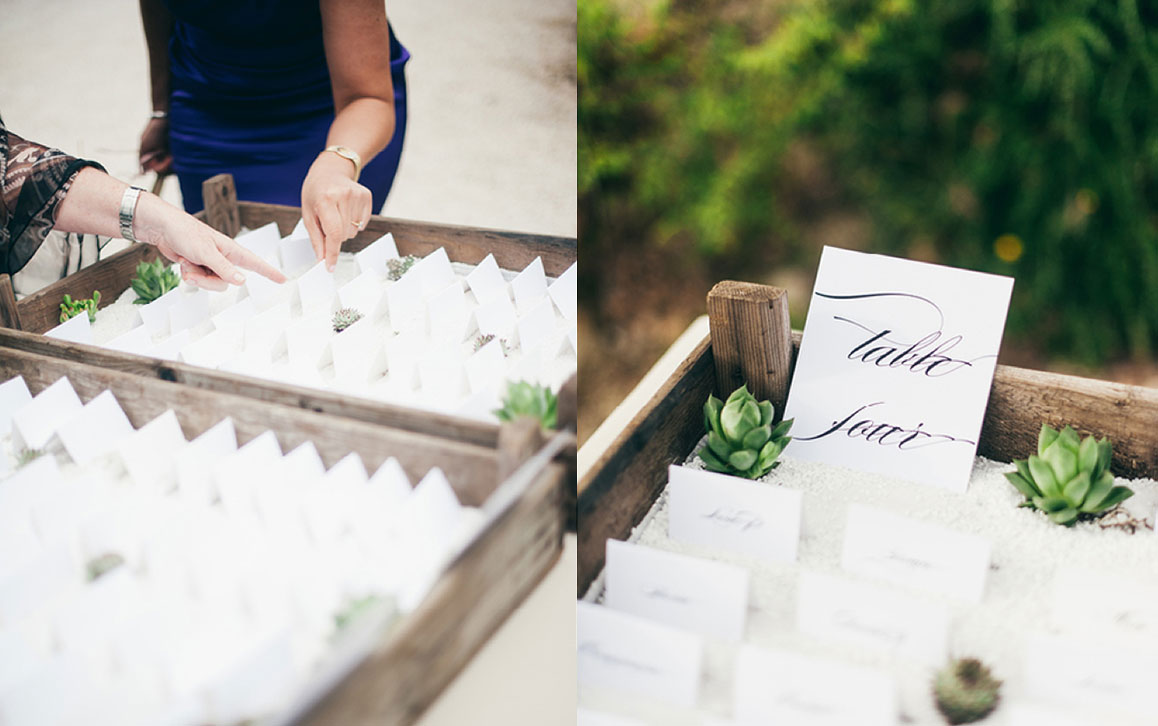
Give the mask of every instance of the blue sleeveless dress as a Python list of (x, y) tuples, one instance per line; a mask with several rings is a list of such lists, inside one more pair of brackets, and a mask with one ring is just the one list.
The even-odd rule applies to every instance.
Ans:
[[(322, 36), (322, 24), (318, 0), (165, 0), (175, 20), (169, 46), (171, 95), (170, 100), (170, 147), (187, 212), (202, 210), (201, 182), (224, 171), (233, 174), (239, 199), (301, 206), (301, 186), (312, 162), (323, 148), (335, 113)], [(394, 134), (387, 148), (364, 167), (359, 182), (372, 190), (375, 213), (382, 208), (396, 173), (406, 127), (406, 96), (404, 67), (410, 56), (390, 29), (389, 37), (396, 120)]]

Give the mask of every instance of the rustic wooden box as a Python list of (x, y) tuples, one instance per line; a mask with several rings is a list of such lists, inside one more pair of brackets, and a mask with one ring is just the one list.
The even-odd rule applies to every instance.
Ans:
[(0, 350), (0, 381), (21, 374), (34, 394), (66, 375), (84, 402), (108, 388), (116, 396), (133, 425), (138, 428), (169, 408), (174, 410), (187, 437), (193, 438), (228, 415), (233, 418), (240, 444), (271, 429), (286, 452), (304, 441), (313, 441), (327, 468), (351, 451), (358, 453), (371, 471), (392, 455), (414, 481), (434, 465), (442, 468), (464, 504), (482, 506), (489, 522), (480, 536), (454, 560), (417, 610), (382, 631), (361, 632), (352, 627), (345, 641), (336, 644), (341, 656), (333, 659), (298, 703), (270, 723), (405, 725), (415, 721), (555, 563), (561, 552), (566, 517), (563, 506), (567, 468), (553, 462), (558, 449), (573, 443), (573, 436), (563, 432), (542, 447), (537, 424), (503, 425), (497, 446), (487, 446), (331, 416), (213, 390), (188, 386), (18, 350)]
[[(59, 323), (59, 306), (64, 293), (83, 300), (99, 289), (102, 306), (113, 303), (128, 288), (138, 263), (159, 257), (156, 247), (138, 244), (16, 301), (8, 275), (0, 275), (0, 347), (23, 350), (216, 391), (239, 394), (257, 399), (420, 432), (433, 433), (485, 446), (495, 446), (499, 427), (495, 424), (213, 370), (197, 366), (47, 338), (41, 335)], [(557, 277), (576, 261), (577, 247), (575, 239), (372, 217), (364, 230), (343, 245), (343, 250), (356, 253), (388, 232), (393, 234), (399, 253), (421, 256), (443, 246), (453, 262), (476, 264), (492, 253), (501, 268), (518, 270), (541, 256), (547, 276)], [(236, 201), (231, 177), (223, 175), (205, 182), (206, 211), (197, 215), (232, 237), (243, 226), (253, 229), (275, 221), (282, 236), (287, 235), (302, 216), (298, 207)], [(573, 376), (560, 395), (560, 427), (574, 423), (576, 383)]]
[[(760, 398), (770, 398), (778, 411), (782, 411), (801, 333), (792, 331), (789, 345), (785, 291), (765, 286), (724, 281), (708, 295), (711, 330), (585, 472), (578, 484), (578, 595), (582, 597), (603, 568), (606, 539), (626, 540), (665, 487), (669, 465), (684, 461), (704, 434), (702, 406), (711, 392), (724, 397), (746, 380)], [(1110, 436), (1114, 445), (1113, 471), (1118, 476), (1158, 478), (1158, 390), (1067, 375), (997, 365), (977, 453), (1006, 463), (1034, 452), (1041, 424), (1071, 425), (1083, 435)]]

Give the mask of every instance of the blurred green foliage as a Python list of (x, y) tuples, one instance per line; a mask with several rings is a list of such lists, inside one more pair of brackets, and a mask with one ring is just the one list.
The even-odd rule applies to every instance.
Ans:
[(611, 249), (691, 239), (700, 261), (743, 258), (774, 244), (802, 258), (809, 245), (799, 231), (804, 217), (785, 171), (789, 151), (802, 144), (821, 156), (844, 202), (870, 216), (874, 249), (892, 254), (933, 256), (944, 263), (1016, 276), (1008, 333), (1020, 340), (1089, 364), (1124, 355), (1149, 356), (1158, 340), (1158, 40), (1158, 7), (1129, 0), (1098, 2), (1091, 0), (826, 0), (777, 4), (728, 0), (670, 0), (629, 16), (606, 0), (579, 0), (579, 174), (581, 242), (587, 259)]

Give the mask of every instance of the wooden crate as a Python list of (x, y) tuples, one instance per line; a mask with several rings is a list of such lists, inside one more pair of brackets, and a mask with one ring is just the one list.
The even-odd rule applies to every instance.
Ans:
[[(789, 332), (784, 290), (759, 285), (725, 282), (714, 287), (708, 302), (711, 330), (610, 444), (597, 457), (578, 483), (578, 594), (581, 598), (603, 568), (606, 539), (626, 540), (666, 486), (669, 465), (684, 461), (704, 434), (702, 407), (710, 394), (727, 395), (744, 380), (760, 398), (768, 398), (782, 412), (801, 333)], [(1158, 390), (1007, 366), (997, 365), (977, 451), (980, 455), (1006, 463), (1036, 451), (1037, 436), (1043, 422), (1059, 427), (1069, 423), (1083, 435), (1109, 436), (1114, 444), (1113, 472), (1120, 476), (1158, 478)]]
[(187, 437), (193, 438), (228, 415), (233, 418), (240, 444), (272, 429), (284, 451), (311, 440), (328, 468), (351, 451), (358, 453), (370, 471), (394, 455), (413, 481), (439, 465), (465, 504), (482, 507), (490, 520), (480, 536), (454, 560), (420, 606), (385, 632), (360, 633), (361, 642), (339, 643), (345, 653), (320, 671), (316, 683), (293, 708), (272, 721), (276, 724), (412, 724), (550, 569), (562, 553), (566, 467), (552, 462), (558, 449), (574, 438), (563, 432), (542, 447), (538, 425), (504, 425), (497, 446), (490, 447), (301, 410), (246, 397), (187, 386), (19, 350), (0, 352), (0, 381), (21, 374), (34, 394), (66, 375), (84, 402), (108, 388), (115, 395), (131, 422), (138, 428), (169, 408), (174, 410)]
[[(101, 307), (111, 304), (127, 289), (139, 263), (160, 257), (155, 246), (140, 244), (127, 249), (16, 301), (9, 276), (0, 274), (0, 347), (28, 351), (221, 392), (234, 393), (262, 400), (420, 432), (437, 434), (493, 448), (499, 432), (495, 424), (276, 382), (39, 336), (59, 323), (59, 306), (64, 293), (80, 299), (91, 297), (94, 290), (101, 291)], [(364, 230), (343, 245), (343, 251), (358, 252), (388, 232), (393, 234), (399, 253), (422, 256), (444, 246), (451, 261), (476, 264), (492, 253), (501, 268), (519, 270), (540, 256), (547, 276), (558, 276), (576, 261), (576, 239), (409, 221), (373, 216)], [(197, 215), (231, 237), (243, 226), (254, 229), (274, 221), (285, 237), (302, 216), (298, 207), (236, 201), (231, 176), (221, 175), (205, 182), (206, 211)], [(573, 376), (560, 393), (560, 429), (574, 424), (577, 384)]]

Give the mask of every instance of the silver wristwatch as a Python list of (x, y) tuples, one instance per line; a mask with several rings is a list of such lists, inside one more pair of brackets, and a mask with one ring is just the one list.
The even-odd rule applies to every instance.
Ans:
[(144, 191), (141, 187), (129, 186), (125, 191), (121, 201), (119, 212), (119, 222), (121, 237), (126, 240), (134, 242), (138, 241), (133, 234), (133, 223), (135, 215), (135, 211), (138, 201), (140, 193)]

